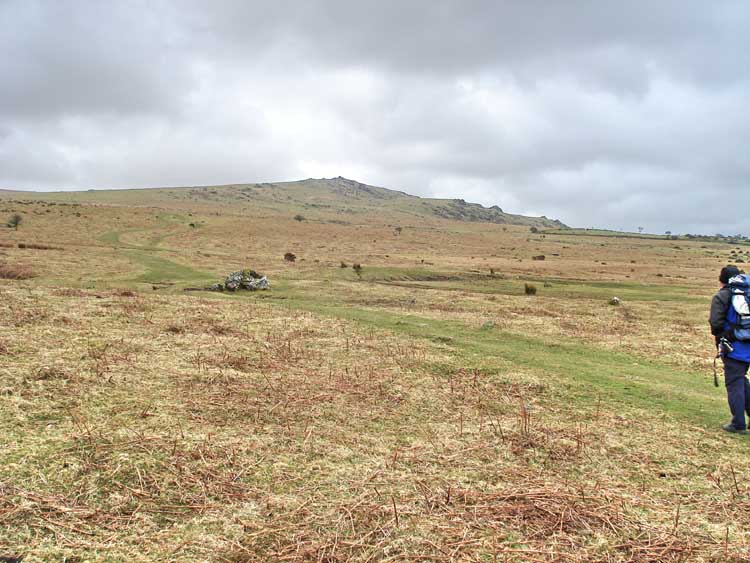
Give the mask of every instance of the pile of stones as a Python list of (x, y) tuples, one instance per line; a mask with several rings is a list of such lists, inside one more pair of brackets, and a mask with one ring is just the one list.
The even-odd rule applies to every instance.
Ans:
[(207, 288), (211, 291), (226, 291), (233, 292), (241, 290), (253, 291), (270, 289), (270, 285), (267, 277), (260, 274), (252, 270), (241, 270), (229, 274), (223, 283), (217, 283), (212, 285)]

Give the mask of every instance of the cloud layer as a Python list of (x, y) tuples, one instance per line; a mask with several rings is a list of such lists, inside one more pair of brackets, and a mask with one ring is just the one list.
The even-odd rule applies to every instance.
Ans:
[(172, 0), (115, 2), (0, 0), (0, 187), (34, 189), (109, 188), (264, 181), (340, 175), (421, 195), (463, 198), (521, 213), (544, 214), (574, 225), (634, 229), (641, 226), (651, 231), (750, 233), (750, 160), (745, 155), (750, 144), (750, 118), (745, 108), (750, 97), (750, 11), (745, 2), (471, 1), (344, 1), (278, 2)]

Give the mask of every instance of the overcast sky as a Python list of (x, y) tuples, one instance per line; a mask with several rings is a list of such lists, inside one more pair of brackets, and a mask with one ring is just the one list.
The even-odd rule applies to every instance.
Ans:
[(343, 176), (419, 195), (464, 198), (512, 212), (556, 217), (571, 225), (681, 232), (750, 233), (750, 4), (746, 1), (560, 1), (382, 0), (214, 1), (194, 0), (69, 1), (0, 0), (0, 187), (30, 189), (111, 188), (213, 184)]

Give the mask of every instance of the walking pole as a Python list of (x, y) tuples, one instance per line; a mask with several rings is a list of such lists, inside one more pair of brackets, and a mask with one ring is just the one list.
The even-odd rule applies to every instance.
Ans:
[(721, 353), (717, 352), (716, 356), (714, 357), (713, 364), (714, 387), (719, 387), (717, 372), (717, 360), (720, 356), (721, 358)]
[(723, 358), (724, 351), (732, 353), (731, 352), (735, 351), (730, 343), (726, 338), (722, 337), (719, 341), (717, 348), (717, 353), (715, 357), (713, 362), (714, 382), (714, 387), (719, 387), (717, 372), (717, 358)]

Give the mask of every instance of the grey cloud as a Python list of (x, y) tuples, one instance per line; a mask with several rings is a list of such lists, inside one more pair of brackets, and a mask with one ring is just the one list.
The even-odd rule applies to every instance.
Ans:
[(0, 95), (0, 114), (33, 118), (96, 113), (142, 113), (168, 111), (189, 80), (189, 70), (179, 51), (180, 45), (169, 39), (168, 19), (149, 14), (148, 3), (48, 2), (31, 1), (27, 2), (6, 2), (0, 6), (0, 53), (0, 75), (3, 79), (3, 91)]
[[(743, 152), (750, 139), (750, 120), (744, 107), (750, 96), (750, 12), (744, 2), (609, 2), (593, 1), (549, 2), (409, 1), (352, 2), (340, 0), (258, 2), (182, 0), (113, 2), (0, 0), (0, 186), (25, 188), (126, 187), (273, 180), (298, 177), (348, 175), (364, 181), (428, 196), (462, 197), (514, 211), (556, 216), (571, 224), (714, 233), (724, 225), (750, 233), (750, 222), (739, 212), (749, 201), (750, 164)], [(714, 203), (723, 197), (734, 202), (732, 211)]]

